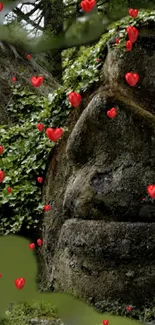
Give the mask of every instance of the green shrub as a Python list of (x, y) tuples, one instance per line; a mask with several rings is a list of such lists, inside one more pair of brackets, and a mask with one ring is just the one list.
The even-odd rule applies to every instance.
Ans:
[(57, 308), (49, 303), (44, 301), (34, 303), (31, 305), (27, 302), (15, 304), (13, 306), (10, 310), (6, 312), (6, 314), (5, 318), (0, 321), (0, 325), (14, 325), (18, 324), (23, 325), (28, 325), (30, 324), (30, 320), (36, 318), (41, 320), (46, 319), (52, 321), (49, 323), (55, 325), (55, 320), (59, 320), (57, 312)]

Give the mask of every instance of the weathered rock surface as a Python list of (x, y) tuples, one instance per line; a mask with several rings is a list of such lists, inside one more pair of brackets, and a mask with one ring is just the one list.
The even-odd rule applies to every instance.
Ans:
[[(85, 107), (75, 111), (73, 120), (70, 126), (70, 135), (66, 134), (52, 152), (43, 191), (43, 199), (45, 203), (53, 199), (55, 208), (44, 215), (43, 236), (44, 244), (41, 251), (42, 259), (42, 285), (56, 290), (71, 292), (87, 300), (93, 296), (95, 302), (109, 298), (113, 300), (120, 299), (126, 303), (140, 305), (154, 298), (155, 284), (155, 203), (151, 200), (141, 200), (147, 194), (146, 189), (148, 184), (155, 184), (155, 174), (154, 170), (155, 158), (155, 109), (154, 98), (155, 84), (154, 80), (155, 72), (155, 34), (150, 39), (148, 30), (141, 29), (139, 40), (134, 44), (132, 52), (120, 56), (119, 49), (114, 48), (111, 41), (108, 45), (108, 52), (104, 67), (105, 83)], [(131, 71), (138, 73), (140, 77), (140, 81), (135, 87), (131, 87), (125, 82), (124, 74)], [(113, 119), (108, 118), (106, 112), (113, 107), (117, 108), (117, 116)]]

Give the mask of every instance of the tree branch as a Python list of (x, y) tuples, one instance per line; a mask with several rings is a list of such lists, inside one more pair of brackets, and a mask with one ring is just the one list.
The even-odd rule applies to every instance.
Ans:
[(43, 27), (39, 26), (39, 24), (34, 22), (34, 20), (32, 20), (26, 15), (28, 14), (24, 14), (19, 8), (17, 8), (13, 11), (17, 16), (19, 20), (20, 18), (20, 22), (22, 20), (24, 20), (28, 23), (32, 25), (32, 26), (41, 30), (43, 30)]

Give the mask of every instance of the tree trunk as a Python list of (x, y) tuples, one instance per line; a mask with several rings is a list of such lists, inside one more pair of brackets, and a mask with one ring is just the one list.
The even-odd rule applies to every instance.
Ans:
[[(55, 36), (63, 32), (63, 1), (61, 0), (44, 0), (44, 25), (45, 29), (49, 29), (48, 30), (52, 36)], [(46, 53), (46, 58), (49, 64), (49, 71), (57, 80), (57, 81), (61, 82), (62, 74), (62, 59), (61, 54), (62, 50), (53, 50), (53, 51)]]

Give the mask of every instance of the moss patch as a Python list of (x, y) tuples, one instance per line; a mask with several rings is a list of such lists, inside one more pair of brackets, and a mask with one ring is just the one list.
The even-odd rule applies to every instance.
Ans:
[[(142, 308), (137, 308), (136, 306), (130, 305), (128, 306), (124, 304), (121, 304), (120, 301), (116, 301), (115, 303), (110, 303), (112, 302), (103, 300), (98, 303), (95, 304), (95, 307), (99, 313), (109, 313), (112, 315), (127, 317), (128, 317), (131, 319), (137, 320), (146, 324), (151, 323), (155, 323), (155, 301), (152, 302), (152, 304), (145, 304), (147, 305), (140, 307)], [(131, 311), (129, 311), (128, 312), (127, 307), (131, 307)], [(90, 304), (92, 304), (94, 305), (93, 303)]]
[(62, 321), (58, 318), (57, 309), (55, 306), (51, 306), (51, 304), (43, 301), (39, 302), (38, 302), (31, 305), (30, 304), (26, 302), (13, 305), (13, 306), (10, 310), (6, 312), (6, 317), (0, 321), (0, 325), (13, 325), (18, 324), (23, 325), (27, 325), (31, 324), (31, 320), (36, 319), (37, 323), (39, 325), (41, 320), (45, 320), (49, 321), (48, 324), (53, 325), (58, 324), (56, 325), (62, 324)]

